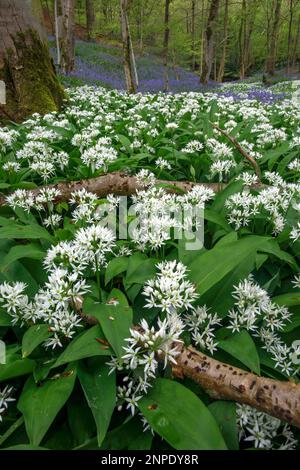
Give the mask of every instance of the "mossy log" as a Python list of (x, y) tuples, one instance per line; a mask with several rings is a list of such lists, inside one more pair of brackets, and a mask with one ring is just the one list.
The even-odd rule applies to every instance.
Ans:
[(43, 114), (49, 112), (58, 110), (62, 107), (65, 95), (56, 75), (55, 69), (41, 24), (40, 2), (36, 0), (1, 0), (0, 5), (0, 80), (5, 81), (6, 91), (6, 104), (0, 104), (0, 121), (4, 122), (8, 120), (19, 122), (36, 112)]

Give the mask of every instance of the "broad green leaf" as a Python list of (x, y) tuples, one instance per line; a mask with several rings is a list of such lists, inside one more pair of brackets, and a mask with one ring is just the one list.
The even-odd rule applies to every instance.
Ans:
[(24, 358), (30, 355), (33, 350), (50, 336), (51, 332), (49, 330), (49, 326), (45, 324), (37, 324), (30, 327), (25, 333), (22, 340), (22, 357)]
[(64, 372), (47, 380), (38, 386), (31, 376), (27, 381), (23, 389), (17, 405), (18, 408), (24, 416), (26, 429), (29, 438), (30, 444), (39, 445), (52, 423), (56, 416), (68, 399), (72, 392), (74, 386), (76, 375), (76, 367), (70, 365)]
[[(52, 367), (53, 368), (60, 366), (69, 362), (76, 361), (80, 359), (86, 358), (94, 356), (111, 355), (112, 351), (109, 347), (102, 343), (104, 339), (103, 333), (99, 325), (96, 325), (83, 332), (72, 340), (71, 342), (59, 357), (55, 363)], [(96, 341), (100, 339), (100, 342)]]
[(223, 436), (227, 446), (231, 450), (239, 450), (239, 445), (238, 432), (236, 410), (236, 404), (233, 402), (219, 400), (214, 402), (208, 406), (209, 409), (218, 424)]
[(36, 245), (32, 244), (22, 245), (13, 246), (8, 253), (0, 263), (1, 267), (1, 271), (5, 271), (6, 268), (13, 262), (22, 258), (28, 258), (42, 260), (45, 256), (45, 251), (40, 247)]
[(211, 209), (205, 209), (204, 214), (204, 218), (208, 221), (216, 224), (222, 227), (225, 231), (230, 232), (232, 231), (232, 227), (228, 224), (225, 218), (219, 213)]
[(117, 356), (121, 357), (124, 353), (125, 339), (130, 336), (129, 330), (132, 325), (132, 309), (129, 307), (114, 305), (96, 303), (92, 300), (88, 298), (85, 301), (83, 305), (83, 310), (85, 314), (95, 317), (99, 322), (107, 340), (114, 350)]
[(46, 229), (36, 224), (29, 225), (25, 225), (11, 224), (0, 228), (0, 239), (29, 239), (27, 240), (36, 239), (43, 239), (53, 243), (54, 239)]
[(10, 354), (8, 353), (6, 357), (6, 364), (0, 364), (0, 382), (7, 381), (7, 380), (26, 375), (32, 372), (35, 366), (35, 361), (28, 358), (22, 359), (20, 355), (16, 353)]
[(108, 264), (105, 271), (105, 283), (106, 285), (116, 276), (126, 271), (128, 266), (128, 258), (126, 257), (116, 257), (111, 260)]
[(97, 428), (98, 445), (100, 447), (107, 432), (113, 411), (116, 405), (116, 380), (115, 373), (109, 374), (109, 366), (89, 361), (88, 369), (81, 365), (78, 370), (78, 376), (85, 395), (86, 399), (94, 417)]
[(189, 274), (190, 279), (196, 284), (198, 293), (202, 295), (221, 280), (229, 273), (244, 262), (251, 254), (255, 255), (256, 251), (260, 248), (261, 250), (263, 243), (269, 238), (252, 235), (254, 236), (249, 236), (235, 242), (229, 243), (223, 246), (217, 246), (201, 255), (199, 258), (196, 256), (194, 261), (189, 266), (190, 273)]
[(300, 292), (295, 291), (295, 292), (288, 293), (277, 296), (272, 298), (272, 301), (281, 306), (291, 307), (300, 305)]
[(260, 363), (258, 354), (256, 348), (255, 344), (249, 334), (246, 330), (242, 330), (241, 332), (233, 334), (228, 330), (228, 336), (224, 339), (218, 340), (218, 335), (217, 333), (218, 347), (222, 349), (237, 359), (248, 367), (252, 371), (259, 375), (260, 373)]
[(226, 445), (220, 431), (214, 418), (208, 409), (198, 397), (190, 390), (177, 382), (166, 379), (157, 379), (154, 384), (149, 393), (138, 402), (140, 410), (154, 430), (170, 444), (175, 450), (222, 450), (226, 449)]
[(126, 285), (133, 284), (143, 284), (150, 279), (156, 275), (156, 269), (157, 259), (150, 258), (130, 257), (129, 260), (127, 272), (125, 281)]

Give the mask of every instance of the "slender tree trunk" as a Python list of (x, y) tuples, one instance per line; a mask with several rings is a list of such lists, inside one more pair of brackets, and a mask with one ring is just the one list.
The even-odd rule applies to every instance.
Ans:
[(215, 44), (214, 41), (215, 32), (214, 30), (219, 8), (220, 0), (211, 0), (208, 19), (205, 34), (205, 46), (204, 61), (202, 73), (200, 79), (201, 83), (207, 83), (211, 75), (213, 65)]
[(86, 0), (86, 19), (87, 35), (87, 39), (90, 41), (93, 37), (95, 19), (94, 0)]
[(170, 8), (170, 4), (171, 0), (165, 0), (165, 6), (164, 27), (164, 33), (163, 52), (164, 80), (164, 92), (167, 92), (169, 89), (169, 79), (168, 67), (169, 45), (169, 39), (170, 33), (169, 24)]
[(226, 58), (227, 49), (228, 41), (228, 33), (229, 5), (229, 0), (225, 0), (224, 21), (224, 28), (223, 35), (224, 33), (222, 54), (221, 57), (219, 67), (217, 78), (217, 82), (222, 82), (224, 77)]
[(126, 88), (129, 93), (136, 93), (136, 85), (134, 79), (134, 67), (132, 62), (133, 56), (131, 39), (130, 35), (128, 18), (127, 14), (128, 8), (128, 0), (120, 0), (120, 10), (121, 22), (122, 36), (124, 59), (124, 70), (125, 74)]
[(60, 43), (60, 39), (59, 12), (59, 0), (54, 0), (54, 10), (55, 30), (56, 48), (57, 60), (56, 58), (56, 63), (59, 67), (61, 64), (61, 60)]
[(274, 75), (276, 66), (277, 49), (278, 43), (278, 38), (280, 26), (280, 19), (282, 3), (282, 0), (276, 0), (275, 5), (274, 15), (274, 19), (271, 33), (270, 44), (269, 52), (266, 67), (267, 73), (270, 75)]
[(196, 0), (191, 0), (191, 26), (192, 46), (192, 70), (195, 71), (196, 67), (196, 63), (195, 44), (195, 16), (196, 4)]
[(292, 36), (293, 14), (294, 16), (294, 0), (289, 0), (289, 17), (288, 36), (287, 55), (287, 71), (288, 75), (290, 73), (291, 59)]
[(294, 47), (292, 57), (292, 67), (295, 67), (296, 63), (296, 62), (298, 59), (298, 51), (300, 35), (300, 13), (298, 18), (297, 25), (297, 30), (295, 39), (294, 43)]
[(6, 104), (0, 106), (0, 120), (10, 119), (18, 122), (35, 112), (44, 113), (57, 110), (63, 105), (64, 93), (57, 79), (53, 62), (50, 55), (46, 36), (42, 27), (42, 13), (40, 1), (34, 0), (0, 0), (0, 80), (4, 80), (6, 87)]
[(205, 0), (202, 0), (201, 17), (201, 37), (200, 56), (200, 61), (199, 59), (200, 65), (200, 78), (201, 76), (203, 71), (204, 61), (204, 50), (205, 30), (205, 25), (204, 27), (205, 20), (204, 22), (205, 16)]
[(74, 70), (75, 66), (75, 0), (61, 0), (61, 18), (59, 23), (60, 35), (61, 64), (61, 68), (64, 73), (69, 73)]
[(241, 19), (239, 35), (240, 64), (240, 69), (239, 76), (240, 74), (240, 79), (244, 79), (245, 77), (246, 72), (245, 55), (245, 39), (246, 35), (247, 17), (247, 11), (246, 0), (243, 0), (242, 3)]

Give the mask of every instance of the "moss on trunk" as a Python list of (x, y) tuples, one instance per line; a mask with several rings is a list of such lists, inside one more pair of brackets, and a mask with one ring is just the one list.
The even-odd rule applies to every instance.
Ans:
[(43, 42), (35, 31), (29, 29), (24, 32), (18, 32), (13, 39), (15, 50), (9, 49), (5, 51), (3, 66), (0, 69), (0, 79), (4, 80), (6, 87), (6, 105), (0, 107), (0, 119), (5, 120), (10, 119), (16, 121), (20, 121), (36, 112), (42, 114), (53, 111), (57, 111), (62, 107), (65, 96), (64, 91), (57, 78), (53, 62), (50, 56), (48, 46)]

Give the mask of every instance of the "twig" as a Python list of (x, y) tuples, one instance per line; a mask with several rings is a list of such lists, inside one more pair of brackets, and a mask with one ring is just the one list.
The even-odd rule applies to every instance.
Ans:
[(231, 142), (243, 157), (247, 159), (247, 160), (253, 168), (258, 178), (259, 182), (261, 181), (261, 172), (260, 168), (258, 164), (253, 157), (250, 156), (235, 138), (222, 129), (217, 125), (216, 124), (211, 122), (211, 125)]

